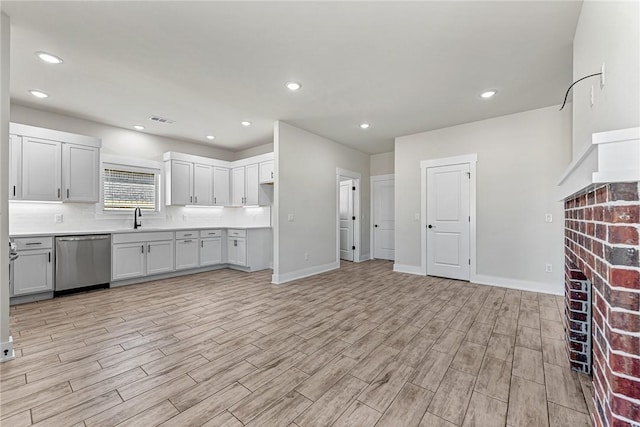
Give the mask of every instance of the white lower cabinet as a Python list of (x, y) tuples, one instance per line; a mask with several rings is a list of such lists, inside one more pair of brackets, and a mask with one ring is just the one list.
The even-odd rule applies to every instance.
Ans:
[(229, 264), (237, 265), (245, 267), (247, 266), (247, 242), (245, 237), (228, 237), (227, 246), (228, 249), (227, 258)]
[(174, 232), (142, 232), (134, 233), (113, 234), (112, 239), (112, 281), (131, 279), (150, 275), (170, 272), (174, 270)]
[(272, 240), (271, 229), (267, 228), (260, 228), (258, 229), (229, 229), (227, 232), (227, 264), (243, 267), (244, 271), (256, 271), (271, 268), (272, 260)]
[(13, 263), (12, 271), (13, 279), (13, 291), (12, 296), (17, 296), (47, 292), (51, 292), (54, 290), (53, 281), (53, 272), (52, 237), (47, 237), (35, 238), (14, 239), (18, 249), (18, 257)]
[(223, 263), (223, 256), (222, 234), (221, 230), (200, 230), (200, 265), (201, 267), (219, 264)]
[(146, 273), (147, 275), (164, 273), (173, 271), (174, 246), (172, 241), (156, 241), (147, 243), (147, 262)]
[(175, 265), (177, 270), (199, 267), (199, 250), (198, 231), (191, 231), (189, 232), (176, 232), (176, 240), (175, 244), (176, 246)]

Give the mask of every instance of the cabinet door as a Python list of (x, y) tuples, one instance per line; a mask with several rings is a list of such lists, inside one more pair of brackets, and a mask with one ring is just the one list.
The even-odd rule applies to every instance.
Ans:
[(213, 170), (213, 205), (225, 206), (229, 205), (230, 199), (230, 173), (229, 169), (221, 167), (214, 167)]
[(63, 182), (63, 200), (77, 202), (88, 202), (97, 203), (99, 199), (99, 148), (93, 147), (64, 143), (62, 146), (63, 153), (62, 160)]
[(189, 268), (193, 268), (198, 267), (198, 239), (187, 239), (176, 241), (176, 270)]
[(259, 166), (260, 184), (270, 183), (274, 183), (274, 160), (269, 161), (261, 162)]
[(23, 137), (22, 146), (22, 200), (56, 201), (61, 200), (61, 143), (58, 142), (26, 137)]
[(22, 137), (15, 135), (10, 135), (9, 156), (10, 161), (9, 166), (10, 171), (9, 178), (9, 199), (11, 200), (20, 199), (22, 191), (21, 185), (22, 149)]
[(170, 205), (182, 205), (193, 204), (193, 163), (175, 160), (171, 160), (170, 183)]
[(208, 206), (212, 205), (212, 187), (213, 183), (212, 170), (211, 166), (198, 164), (194, 164), (194, 169), (194, 204)]
[(19, 251), (19, 257), (13, 262), (13, 275), (14, 295), (17, 296), (42, 292), (53, 291), (53, 279), (52, 256), (51, 249), (42, 249), (38, 250)]
[(117, 280), (126, 279), (144, 276), (146, 269), (146, 249), (144, 243), (125, 243), (112, 245), (112, 280)]
[(245, 166), (245, 205), (259, 205), (259, 166), (260, 165), (256, 164)]
[(231, 174), (232, 188), (232, 206), (241, 206), (244, 204), (245, 196), (245, 168), (243, 167), (232, 168)]
[(218, 264), (222, 264), (222, 241), (220, 237), (215, 238), (206, 238), (200, 240), (200, 266), (205, 266)]
[(242, 266), (247, 266), (246, 238), (234, 238), (230, 237), (228, 240), (228, 258), (227, 260), (229, 264), (239, 265)]
[(149, 275), (170, 272), (174, 270), (174, 241), (157, 241), (147, 243), (146, 275)]

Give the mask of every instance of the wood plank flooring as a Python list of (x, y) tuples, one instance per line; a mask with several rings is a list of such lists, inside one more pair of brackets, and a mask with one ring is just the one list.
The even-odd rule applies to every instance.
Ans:
[(370, 261), (357, 264), (344, 262), (339, 270), (280, 286), (269, 284), (271, 271), (250, 274), (224, 270), (75, 295), (11, 308), (11, 327), (18, 358), (0, 366), (0, 424), (10, 426), (298, 426), (483, 426), (535, 427), (540, 426), (591, 425), (583, 390), (589, 391), (589, 379), (569, 371), (562, 339), (561, 297), (478, 285), (452, 280), (393, 273), (390, 261)]

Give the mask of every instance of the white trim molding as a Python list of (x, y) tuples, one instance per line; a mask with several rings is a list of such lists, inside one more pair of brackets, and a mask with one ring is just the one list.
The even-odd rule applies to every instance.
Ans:
[(410, 265), (393, 263), (393, 271), (395, 272), (411, 274), (418, 275), (425, 275), (421, 266), (416, 266)]
[(505, 288), (543, 293), (562, 296), (564, 293), (564, 285), (553, 284), (516, 279), (494, 276), (479, 274), (477, 274), (471, 283), (483, 285), (495, 286)]
[(282, 274), (272, 274), (272, 284), (282, 284), (296, 280), (312, 276), (337, 269), (341, 266), (339, 261), (322, 265), (314, 266), (307, 268), (294, 271)]
[(477, 218), (476, 209), (477, 153), (472, 153), (466, 155), (444, 158), (424, 160), (420, 161), (421, 175), (421, 275), (427, 275), (427, 234), (426, 230), (427, 212), (426, 204), (427, 196), (427, 189), (426, 180), (428, 168), (433, 167), (461, 164), (469, 164), (470, 176), (469, 200), (470, 206), (470, 231), (469, 238), (470, 274), (469, 281), (474, 282), (477, 276), (476, 223)]
[[(374, 254), (374, 226), (373, 222), (374, 218), (374, 182), (387, 181), (391, 180), (395, 183), (395, 174), (386, 174), (382, 175), (376, 175), (370, 177), (370, 259), (375, 259)], [(395, 209), (395, 200), (394, 202), (394, 211)]]

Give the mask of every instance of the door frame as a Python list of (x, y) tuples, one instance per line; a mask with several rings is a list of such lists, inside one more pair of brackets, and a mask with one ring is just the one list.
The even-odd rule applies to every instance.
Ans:
[[(371, 220), (370, 227), (370, 259), (375, 259), (374, 254), (374, 182), (393, 180), (394, 182), (394, 191), (395, 189), (395, 174), (386, 174), (382, 175), (376, 175), (370, 177), (370, 191), (371, 189), (370, 200), (371, 204), (370, 208), (370, 216)], [(394, 197), (394, 213), (395, 211), (395, 195)]]
[(425, 160), (420, 161), (421, 177), (421, 274), (427, 276), (427, 188), (427, 169), (432, 167), (447, 166), (461, 164), (469, 164), (470, 175), (469, 202), (471, 221), (470, 220), (469, 241), (470, 271), (469, 282), (475, 282), (477, 275), (476, 249), (476, 176), (477, 153), (444, 158)]
[(354, 228), (354, 245), (356, 248), (354, 252), (353, 262), (361, 262), (361, 246), (360, 248), (361, 239), (360, 235), (361, 229), (361, 177), (360, 173), (336, 167), (335, 203), (335, 209), (336, 221), (335, 225), (336, 235), (336, 262), (340, 263), (340, 215), (339, 209), (340, 183), (342, 178), (354, 180), (356, 189), (354, 196), (354, 215), (356, 219), (353, 224)]

